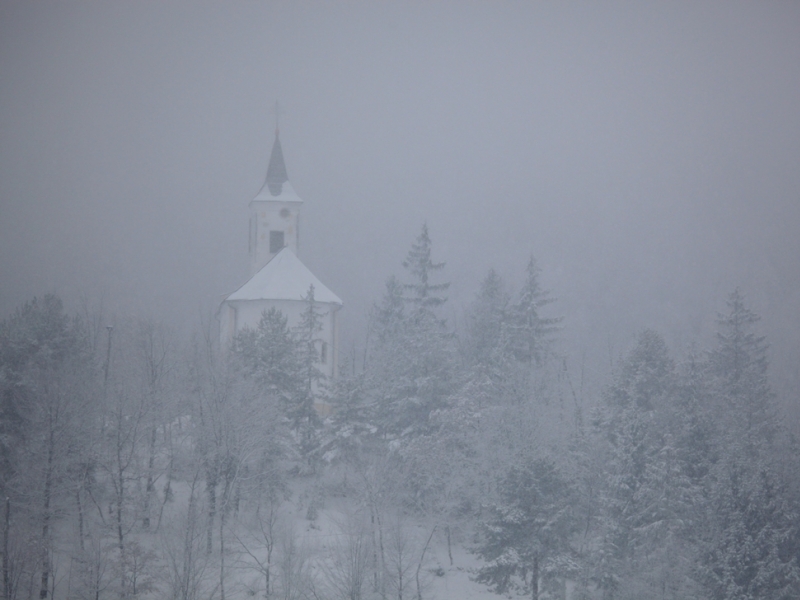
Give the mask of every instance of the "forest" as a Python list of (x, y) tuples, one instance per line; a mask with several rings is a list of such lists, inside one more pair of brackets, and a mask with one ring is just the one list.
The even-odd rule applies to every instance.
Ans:
[[(533, 256), (515, 283), (505, 282), (493, 269), (486, 274), (457, 328), (442, 317), (449, 283), (425, 226), (372, 309), (363, 348), (343, 358), (338, 378), (327, 381), (318, 369), (320, 312), (311, 300), (298, 327), (275, 309), (264, 313), (256, 330), (243, 330), (229, 347), (220, 347), (217, 324), (211, 315), (186, 340), (165, 324), (138, 318), (114, 318), (90, 305), (72, 315), (55, 294), (30, 299), (0, 323), (0, 487), (2, 488), (2, 598), (167, 598), (177, 600), (261, 597), (281, 600), (435, 599), (432, 584), (460, 548), (474, 557), (470, 580), (489, 595), (532, 599), (624, 599), (788, 600), (800, 597), (800, 487), (796, 442), (769, 382), (767, 344), (742, 289), (721, 298), (714, 345), (675, 356), (659, 332), (644, 329), (615, 362), (602, 389), (586, 389), (572, 359), (558, 345), (559, 333), (571, 325), (558, 315), (557, 290), (546, 290)], [(434, 545), (450, 556), (443, 568), (430, 560)], [(315, 544), (300, 530), (334, 532)]]

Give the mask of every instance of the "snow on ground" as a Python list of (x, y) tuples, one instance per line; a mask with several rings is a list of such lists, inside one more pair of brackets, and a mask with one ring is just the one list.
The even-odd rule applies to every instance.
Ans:
[[(369, 545), (372, 533), (367, 510), (355, 497), (313, 478), (298, 477), (290, 481), (291, 495), (281, 506), (282, 519), (279, 527), (292, 532), (300, 551), (311, 566), (312, 576), (321, 591), (326, 590), (326, 569), (347, 551), (348, 537), (361, 526), (361, 534)], [(502, 597), (491, 592), (483, 585), (472, 581), (471, 575), (481, 563), (469, 550), (469, 535), (454, 528), (451, 564), (443, 526), (439, 525), (430, 540), (420, 573), (423, 600), (498, 600)], [(264, 578), (242, 546), (243, 542), (262, 560), (266, 558), (252, 514), (251, 505), (241, 515), (230, 517), (226, 525), (226, 596), (231, 600), (264, 595)], [(141, 557), (153, 556), (150, 552), (165, 553), (179, 561), (182, 548), (187, 539), (187, 513), (191, 483), (174, 479), (171, 484), (172, 500), (158, 507), (163, 509), (162, 519), (155, 518), (151, 532), (133, 530), (125, 537), (130, 548), (140, 548)], [(387, 552), (389, 557), (392, 532), (401, 529), (407, 542), (408, 562), (404, 599), (413, 600), (417, 598), (415, 575), (420, 553), (431, 533), (433, 523), (422, 519), (396, 514), (383, 514)], [(204, 485), (196, 481), (195, 495), (197, 520), (195, 529), (198, 575), (213, 598), (217, 598), (219, 566), (219, 531), (217, 523), (213, 532), (214, 553), (206, 558), (205, 550), (208, 513)], [(74, 597), (78, 586), (77, 576), (70, 577), (68, 549), (53, 558), (58, 567), (56, 598)], [(165, 597), (169, 589), (169, 565), (165, 563), (156, 571), (148, 573), (141, 576), (153, 584), (140, 596), (147, 599)], [(116, 540), (108, 529), (105, 537), (98, 540), (96, 564), (111, 573), (115, 559)], [(281, 538), (276, 543), (274, 582), (280, 579)], [(366, 598), (373, 598), (371, 580), (365, 586)], [(91, 545), (93, 537), (86, 542)], [(387, 597), (396, 598), (396, 593)]]
[[(426, 552), (421, 577), (423, 600), (498, 600), (503, 597), (488, 590), (486, 586), (472, 581), (471, 576), (482, 562), (467, 549), (468, 540), (455, 540), (451, 548), (453, 561), (451, 566), (445, 537), (442, 527), (438, 527)], [(308, 519), (308, 502), (312, 494), (309, 489), (305, 494), (301, 492), (292, 498), (290, 512), (294, 529), (299, 534), (303, 544), (312, 551), (317, 560), (325, 560), (330, 553), (337, 550), (336, 545), (341, 540), (343, 527), (347, 527), (348, 515), (352, 516), (356, 509), (351, 498), (337, 498), (327, 497), (323, 499), (324, 507), (319, 509), (313, 522)], [(415, 560), (431, 531), (431, 524), (425, 524), (419, 520), (406, 517), (403, 526), (413, 541), (416, 549)], [(416, 585), (412, 568), (403, 598), (416, 599)]]
[(486, 586), (472, 581), (470, 572), (479, 566), (480, 562), (476, 557), (464, 549), (461, 545), (457, 545), (452, 548), (454, 566), (449, 565), (446, 545), (437, 544), (434, 549), (437, 562), (444, 566), (444, 576), (432, 578), (430, 589), (426, 597), (437, 600), (497, 600), (502, 597), (489, 591)]

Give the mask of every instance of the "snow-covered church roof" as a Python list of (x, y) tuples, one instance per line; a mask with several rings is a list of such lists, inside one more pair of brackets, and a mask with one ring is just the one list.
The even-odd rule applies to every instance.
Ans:
[(317, 302), (343, 305), (342, 301), (313, 275), (310, 271), (287, 246), (277, 254), (246, 283), (240, 288), (227, 297), (226, 301), (249, 300), (302, 300), (306, 298), (310, 286), (314, 285), (314, 295)]

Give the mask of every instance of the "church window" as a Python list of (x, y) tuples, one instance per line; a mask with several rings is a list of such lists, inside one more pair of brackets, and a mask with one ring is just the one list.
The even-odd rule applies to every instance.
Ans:
[(286, 208), (282, 208), (280, 212), (280, 216), (285, 219), (289, 217), (290, 215), (290, 213), (288, 209)]
[(327, 343), (323, 341), (321, 345), (320, 360), (321, 364), (327, 364)]
[(284, 246), (284, 231), (270, 231), (270, 253), (274, 254), (280, 251)]

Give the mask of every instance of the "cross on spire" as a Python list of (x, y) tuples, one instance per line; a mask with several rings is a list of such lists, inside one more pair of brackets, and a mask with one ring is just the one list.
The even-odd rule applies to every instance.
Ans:
[(279, 123), (281, 112), (281, 108), (277, 99), (274, 106), (275, 122), (275, 126), (276, 138), (279, 134)]

